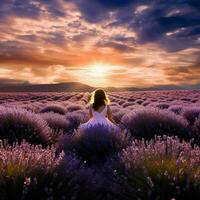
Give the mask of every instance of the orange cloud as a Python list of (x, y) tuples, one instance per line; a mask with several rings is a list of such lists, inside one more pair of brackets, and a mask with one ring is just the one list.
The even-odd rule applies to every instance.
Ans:
[[(109, 17), (92, 23), (86, 18), (82, 10), (77, 5), (72, 2), (59, 1), (58, 6), (59, 10), (55, 10), (47, 4), (37, 3), (24, 6), (33, 6), (38, 12), (34, 11), (30, 17), (18, 13), (10, 12), (10, 16), (6, 17), (4, 21), (0, 24), (0, 78), (7, 78), (25, 80), (35, 83), (51, 83), (69, 81), (79, 81), (96, 86), (104, 85), (121, 87), (128, 86), (144, 87), (158, 84), (183, 84), (186, 82), (189, 84), (195, 84), (199, 82), (200, 68), (198, 57), (199, 53), (198, 47), (194, 45), (174, 51), (169, 50), (161, 45), (166, 42), (165, 38), (161, 41), (153, 42), (155, 41), (139, 42), (142, 33), (135, 28), (121, 23), (117, 24), (117, 18), (119, 13), (109, 10)], [(139, 17), (150, 10), (152, 6), (144, 4), (136, 7), (131, 13)], [(99, 68), (103, 68), (107, 69), (104, 76), (97, 77), (90, 66), (95, 62), (100, 64)], [(172, 37), (168, 33), (165, 37)], [(35, 14), (38, 17), (34, 18)], [(95, 78), (99, 80), (94, 81)]]

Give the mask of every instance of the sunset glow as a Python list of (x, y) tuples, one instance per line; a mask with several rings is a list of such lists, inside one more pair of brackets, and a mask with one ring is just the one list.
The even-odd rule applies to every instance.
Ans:
[(80, 82), (94, 86), (108, 86), (123, 87), (127, 86), (142, 87), (150, 87), (156, 85), (198, 85), (200, 73), (199, 25), (199, 9), (198, 5), (186, 1), (182, 4), (178, 1), (169, 2), (170, 4), (165, 1), (144, 1), (140, 4), (130, 0), (108, 1), (72, 0), (38, 1), (40, 0), (24, 1), (14, 0), (16, 1), (1, 1), (0, 12), (0, 83), (20, 82), (41, 83)]
[(92, 85), (96, 87), (101, 87), (102, 85), (105, 86), (109, 86), (109, 81), (108, 77), (111, 72), (111, 68), (113, 67), (105, 63), (97, 62), (95, 62), (87, 66), (85, 66), (75, 74), (73, 75), (76, 76), (77, 76), (79, 81), (86, 84)]
[(105, 78), (109, 72), (108, 73), (108, 69), (107, 69), (105, 64), (99, 63), (95, 63), (95, 64), (91, 66), (91, 75), (94, 76), (104, 77)]

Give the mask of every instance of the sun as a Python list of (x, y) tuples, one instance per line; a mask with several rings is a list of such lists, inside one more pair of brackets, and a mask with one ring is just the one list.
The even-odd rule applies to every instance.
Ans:
[[(79, 82), (95, 87), (108, 87), (112, 85), (113, 85), (112, 78), (113, 73), (115, 72), (116, 66), (110, 63), (103, 62), (99, 61), (95, 61), (95, 62), (88, 63), (87, 65), (82, 66), (82, 68), (77, 70), (75, 74), (74, 72), (74, 75)], [(121, 66), (117, 66), (118, 68)]]
[(108, 66), (105, 65), (107, 64), (99, 63), (95, 63), (91, 65), (89, 71), (90, 69), (90, 74), (94, 76), (95, 77), (106, 77), (108, 73)]
[(76, 73), (76, 76), (80, 82), (96, 87), (104, 87), (109, 85), (109, 76), (111, 72), (110, 65), (102, 62), (94, 62), (82, 67), (84, 68), (80, 70), (79, 73)]

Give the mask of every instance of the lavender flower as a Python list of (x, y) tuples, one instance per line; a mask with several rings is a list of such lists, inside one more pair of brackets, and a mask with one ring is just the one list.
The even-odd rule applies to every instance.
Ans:
[(71, 112), (79, 110), (83, 110), (85, 108), (83, 106), (76, 104), (69, 104), (66, 109), (67, 109), (68, 112)]
[(187, 119), (190, 124), (190, 125), (194, 125), (193, 124), (200, 114), (200, 107), (185, 107), (182, 112), (183, 117)]
[(89, 164), (93, 164), (105, 162), (111, 156), (115, 155), (128, 145), (129, 141), (125, 134), (120, 132), (114, 132), (115, 130), (110, 129), (101, 125), (96, 125), (96, 126), (82, 130), (80, 129), (74, 133), (75, 134), (71, 136), (67, 135), (60, 141), (60, 149), (63, 149), (66, 153), (71, 152), (75, 153), (82, 161), (86, 161)]
[(67, 133), (70, 129), (70, 124), (69, 120), (66, 119), (65, 116), (55, 113), (52, 112), (48, 113), (44, 113), (39, 115), (46, 121), (48, 125), (52, 130), (53, 137), (56, 139), (61, 135)]
[(89, 199), (91, 192), (90, 187), (93, 175), (92, 174), (92, 170), (86, 169), (73, 155), (66, 156), (62, 153), (58, 156), (56, 156), (55, 151), (57, 151), (53, 147), (44, 149), (40, 146), (32, 146), (24, 141), (20, 145), (15, 143), (15, 146), (9, 146), (4, 140), (4, 146), (1, 140), (0, 147), (0, 177), (1, 199), (62, 199), (63, 196), (68, 196), (66, 197), (72, 199), (74, 198), (78, 200), (85, 199)]
[[(199, 169), (200, 163), (200, 148), (196, 146), (194, 148), (190, 143), (184, 142), (180, 142), (179, 138), (174, 138), (165, 136), (163, 137), (157, 137), (148, 142), (136, 140), (119, 154), (119, 161), (114, 160), (107, 163), (101, 171), (101, 176), (106, 177), (102, 182), (108, 185), (112, 185), (112, 189), (109, 188), (119, 200), (125, 199), (129, 200), (134, 199), (173, 199), (171, 198), (187, 200), (190, 197), (197, 200), (200, 193), (200, 187), (199, 183), (200, 179)], [(104, 193), (107, 189), (102, 186)], [(115, 173), (111, 172), (115, 171)]]
[(59, 105), (49, 105), (40, 110), (40, 113), (52, 112), (57, 113), (63, 115), (65, 114), (66, 110), (65, 108)]
[(12, 109), (6, 108), (0, 110), (0, 138), (3, 139), (8, 139), (9, 143), (12, 143), (16, 141), (21, 141), (24, 139), (29, 142), (33, 144), (38, 144), (47, 145), (51, 138), (51, 129), (50, 129), (45, 121), (37, 115), (31, 112), (21, 109)]
[(123, 116), (122, 121), (122, 125), (129, 130), (132, 135), (136, 138), (142, 138), (149, 139), (154, 137), (154, 135), (162, 135), (166, 134), (171, 135), (177, 135), (181, 138), (185, 138), (186, 139), (190, 138), (187, 121), (183, 119), (183, 118), (172, 113), (168, 111), (156, 109), (154, 108), (146, 108), (142, 109), (138, 109), (131, 112)]

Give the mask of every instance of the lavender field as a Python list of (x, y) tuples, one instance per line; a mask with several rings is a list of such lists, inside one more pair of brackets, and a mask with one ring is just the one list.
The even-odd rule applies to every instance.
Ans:
[(165, 199), (182, 199), (199, 199), (200, 195), (200, 91), (180, 91), (114, 92), (108, 93), (111, 102), (110, 106), (112, 111), (113, 118), (120, 127), (120, 131), (115, 131), (99, 126), (84, 130), (78, 129), (79, 125), (88, 120), (88, 101), (91, 93), (0, 93), (0, 199), (55, 199), (78, 200), (100, 200)]

